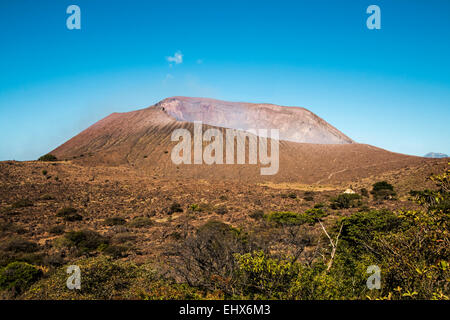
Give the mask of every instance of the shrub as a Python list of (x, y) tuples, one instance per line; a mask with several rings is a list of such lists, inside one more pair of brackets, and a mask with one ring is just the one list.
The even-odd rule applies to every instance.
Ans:
[(331, 202), (330, 207), (333, 209), (347, 209), (352, 207), (356, 207), (361, 205), (361, 196), (357, 194), (340, 194), (336, 197), (331, 199)]
[(315, 217), (310, 215), (306, 213), (300, 214), (292, 212), (286, 211), (284, 212), (273, 212), (266, 215), (265, 214), (265, 218), (268, 222), (272, 222), (278, 225), (301, 225), (306, 223), (310, 223), (311, 224), (315, 222)]
[(103, 250), (103, 253), (116, 259), (126, 256), (126, 252), (130, 249), (128, 247), (121, 245), (110, 245)]
[(126, 222), (126, 220), (124, 218), (117, 216), (113, 217), (106, 218), (104, 221), (104, 224), (110, 226), (120, 225), (124, 225)]
[(8, 232), (22, 234), (26, 232), (27, 231), (23, 228), (13, 223), (6, 221), (2, 222), (0, 222), (0, 235), (3, 236), (5, 232), (6, 233), (10, 233)]
[(80, 267), (82, 273), (81, 284), (81, 290), (67, 290), (66, 283), (68, 276), (66, 272), (67, 266), (61, 268), (48, 279), (43, 279), (32, 286), (28, 292), (24, 295), (26, 299), (109, 299), (113, 299), (119, 295), (125, 293), (124, 291), (129, 289), (132, 283), (136, 278), (138, 269), (133, 263), (115, 262), (110, 260), (112, 259), (102, 256), (95, 258), (84, 259), (71, 263)]
[(341, 235), (341, 239), (349, 243), (352, 248), (356, 250), (360, 250), (364, 249), (364, 243), (368, 243), (377, 234), (386, 234), (386, 233), (398, 230), (404, 226), (402, 220), (392, 212), (388, 210), (375, 210), (368, 212), (358, 212), (348, 217), (342, 219), (343, 226)]
[(170, 261), (177, 276), (183, 279), (190, 285), (207, 290), (215, 290), (219, 289), (223, 291), (231, 294), (233, 283), (233, 276), (237, 269), (237, 263), (233, 256), (234, 253), (244, 253), (253, 248), (254, 244), (249, 240), (248, 235), (240, 230), (222, 222), (215, 220), (211, 220), (199, 227), (194, 234), (189, 234), (182, 243), (175, 243), (169, 254), (173, 257)]
[(33, 206), (33, 203), (28, 199), (22, 199), (17, 201), (11, 205), (11, 208), (20, 208), (29, 207)]
[(14, 262), (9, 264), (0, 271), (0, 289), (7, 290), (11, 290), (15, 295), (20, 294), (26, 290), (30, 286), (39, 279), (42, 275), (42, 271), (34, 266), (27, 263), (21, 262)]
[(289, 192), (287, 196), (292, 199), (296, 199), (297, 198), (297, 194), (293, 192)]
[(327, 214), (322, 208), (313, 208), (305, 211), (305, 215), (306, 214), (310, 217), (314, 218), (315, 219), (320, 219), (328, 215)]
[(202, 211), (202, 208), (197, 204), (193, 204), (189, 206), (189, 209), (194, 212), (198, 212)]
[(107, 246), (109, 242), (108, 238), (105, 237), (98, 233), (94, 231), (88, 230), (83, 230), (79, 231), (75, 231), (69, 232), (64, 235), (64, 239), (63, 244), (69, 247), (73, 247), (77, 249), (78, 254), (83, 254)]
[(128, 232), (124, 232), (116, 234), (115, 234), (113, 238), (113, 242), (118, 243), (134, 242), (135, 241), (137, 237), (135, 234)]
[(128, 224), (130, 227), (139, 228), (147, 227), (153, 225), (153, 223), (151, 219), (146, 217), (135, 217), (135, 218), (128, 222)]
[(264, 211), (262, 210), (256, 210), (249, 215), (249, 216), (254, 219), (257, 220), (262, 219), (264, 216)]
[(35, 252), (39, 250), (39, 246), (35, 243), (21, 238), (13, 238), (5, 243), (3, 246), (3, 250), (18, 253), (31, 253)]
[(215, 210), (217, 214), (222, 215), (226, 214), (227, 212), (228, 214), (228, 210), (225, 206), (221, 206), (221, 207), (216, 208), (216, 210)]
[(183, 212), (183, 210), (180, 204), (175, 202), (173, 202), (168, 211), (168, 214), (172, 214), (178, 212)]
[(279, 259), (274, 259), (269, 257), (261, 250), (256, 252), (243, 254), (236, 254), (235, 257), (239, 265), (240, 277), (240, 283), (244, 295), (249, 295), (251, 299), (259, 298), (280, 299), (286, 298), (286, 294), (289, 290), (292, 284), (293, 280), (297, 278), (299, 269), (299, 265), (293, 262), (293, 258)]
[(98, 257), (78, 260), (70, 263), (80, 266), (82, 274), (81, 290), (68, 290), (66, 286), (68, 275), (66, 272), (68, 266), (63, 266), (58, 269), (48, 277), (40, 280), (36, 283), (20, 297), (22, 299), (45, 300), (75, 300), (86, 299), (91, 300), (98, 299), (102, 300), (119, 299), (143, 299), (147, 300), (152, 299), (158, 300), (177, 299), (185, 300), (190, 299), (200, 299), (204, 297), (200, 291), (185, 284), (177, 284), (163, 279), (147, 264), (137, 266), (133, 262), (115, 261), (108, 257), (102, 256)]
[(63, 225), (57, 225), (50, 228), (49, 233), (56, 235), (60, 235), (64, 233), (65, 229)]
[(302, 198), (306, 201), (314, 201), (314, 192), (310, 191), (306, 191), (304, 194), (304, 198)]
[(385, 181), (381, 181), (379, 182), (375, 182), (377, 183), (373, 184), (373, 188), (372, 191), (375, 192), (381, 190), (389, 190), (393, 191), (394, 189), (394, 187), (390, 184)]
[(381, 181), (374, 184), (373, 183), (373, 188), (371, 192), (375, 199), (380, 200), (386, 200), (393, 199), (396, 195), (395, 191), (393, 186), (385, 181)]
[(369, 197), (369, 193), (367, 189), (366, 188), (362, 188), (361, 187), (360, 192), (363, 197)]
[(70, 207), (65, 207), (57, 212), (57, 217), (61, 217), (65, 220), (71, 222), (76, 221), (80, 221), (84, 218), (79, 214), (77, 213), (77, 209)]
[(57, 161), (57, 160), (56, 156), (55, 156), (51, 154), (47, 154), (42, 156), (37, 160), (40, 161)]

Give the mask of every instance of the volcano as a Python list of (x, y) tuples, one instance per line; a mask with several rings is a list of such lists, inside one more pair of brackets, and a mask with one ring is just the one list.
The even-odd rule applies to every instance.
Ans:
[[(175, 177), (211, 179), (270, 180), (309, 183), (339, 183), (358, 180), (367, 177), (420, 164), (430, 160), (391, 152), (373, 146), (357, 143), (340, 131), (307, 109), (298, 107), (287, 107), (269, 104), (230, 102), (204, 98), (172, 97), (163, 100), (145, 109), (124, 113), (114, 113), (99, 121), (51, 152), (59, 159), (74, 161), (83, 165), (96, 166), (115, 166), (122, 165), (139, 169), (148, 174), (170, 178)], [(280, 171), (272, 177), (261, 177), (259, 173), (260, 166), (247, 164), (243, 165), (176, 165), (171, 161), (170, 154), (175, 142), (171, 141), (171, 134), (176, 129), (186, 129), (193, 133), (194, 121), (202, 121), (204, 129), (215, 128), (224, 131), (228, 128), (240, 130), (259, 129), (279, 129)]]

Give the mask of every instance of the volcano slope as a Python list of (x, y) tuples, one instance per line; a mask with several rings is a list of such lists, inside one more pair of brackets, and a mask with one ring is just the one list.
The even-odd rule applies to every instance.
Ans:
[[(162, 274), (170, 274), (176, 281), (184, 281), (166, 258), (170, 247), (184, 244), (187, 237), (212, 220), (218, 220), (244, 231), (257, 231), (278, 250), (281, 244), (286, 243), (285, 231), (268, 223), (263, 217), (273, 212), (304, 212), (315, 207), (320, 208), (328, 214), (321, 220), (327, 229), (341, 218), (361, 210), (382, 209), (414, 208), (415, 204), (409, 200), (409, 191), (434, 187), (428, 175), (441, 172), (447, 163), (447, 159), (429, 159), (398, 154), (367, 145), (356, 143), (323, 120), (302, 109), (274, 106), (221, 102), (217, 100), (175, 97), (167, 99), (146, 109), (125, 113), (114, 113), (93, 125), (51, 152), (59, 161), (0, 162), (0, 242), (0, 268), (14, 261), (23, 261), (40, 266), (50, 275), (62, 265), (77, 263), (81, 256), (111, 256), (116, 259), (138, 263), (150, 262)], [(259, 165), (187, 165), (175, 165), (171, 160), (171, 151), (176, 142), (171, 142), (171, 134), (175, 129), (184, 128), (192, 132), (195, 120), (204, 121), (203, 130), (214, 127), (224, 132), (226, 128), (280, 128), (280, 161), (278, 174), (261, 176)], [(380, 201), (369, 194), (363, 197), (358, 206), (338, 209), (332, 207), (333, 198), (350, 188), (363, 195), (362, 188), (370, 190), (373, 183), (383, 180), (392, 184), (397, 194), (395, 199)], [(302, 226), (301, 233), (310, 234), (312, 238), (299, 259), (313, 259), (312, 254), (326, 248), (318, 248), (322, 231), (318, 224)], [(97, 247), (81, 248), (79, 243), (70, 243), (72, 232), (83, 232), (89, 229), (88, 238), (106, 241)], [(59, 296), (48, 287), (44, 290), (30, 290), (31, 298), (81, 298), (78, 293), (58, 291)], [(16, 297), (4, 292), (0, 290), (0, 297)], [(296, 131), (312, 133), (298, 136)], [(236, 117), (227, 114), (226, 110), (232, 110)], [(259, 123), (262, 117), (272, 121)], [(62, 291), (66, 282), (61, 282)]]
[[(326, 122), (305, 109), (244, 103), (231, 103), (208, 99), (175, 97), (164, 100), (154, 106), (141, 110), (121, 114), (114, 113), (98, 122), (51, 152), (59, 159), (69, 160), (88, 166), (112, 166), (123, 165), (142, 170), (144, 174), (177, 179), (181, 178), (215, 180), (233, 180), (246, 181), (250, 183), (267, 181), (312, 184), (332, 184), (349, 183), (364, 178), (390, 171), (426, 163), (427, 159), (389, 152), (369, 145), (357, 144)], [(248, 142), (246, 145), (247, 165), (183, 165), (174, 165), (171, 160), (171, 151), (177, 142), (171, 142), (171, 135), (174, 130), (181, 128), (187, 129), (193, 134), (194, 125), (191, 121), (203, 121), (203, 132), (214, 125), (225, 134), (225, 128), (242, 129), (280, 129), (280, 161), (278, 174), (271, 176), (260, 176), (260, 165), (248, 165)]]

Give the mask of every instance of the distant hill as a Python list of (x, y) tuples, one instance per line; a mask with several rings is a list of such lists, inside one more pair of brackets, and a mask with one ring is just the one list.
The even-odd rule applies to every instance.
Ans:
[(441, 153), (429, 152), (431, 153), (427, 153), (424, 157), (429, 158), (445, 158), (450, 157), (446, 154)]

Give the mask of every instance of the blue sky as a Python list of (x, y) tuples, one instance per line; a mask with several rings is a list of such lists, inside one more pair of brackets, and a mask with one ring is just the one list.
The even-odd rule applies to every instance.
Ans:
[[(46, 153), (110, 113), (129, 111), (149, 106), (167, 97), (176, 95), (209, 97), (232, 101), (261, 102), (306, 107), (358, 142), (371, 144), (396, 152), (419, 155), (432, 151), (450, 154), (450, 0), (414, 0), (270, 1), (220, 0), (210, 1), (152, 1), (60, 0), (46, 1), (2, 0), (0, 6), (0, 159), (30, 160)], [(81, 9), (81, 30), (68, 30), (66, 26), (66, 7), (76, 3)], [(381, 30), (369, 30), (366, 26), (366, 7), (376, 3), (381, 9)], [(182, 52), (182, 63), (169, 62), (176, 52)]]

